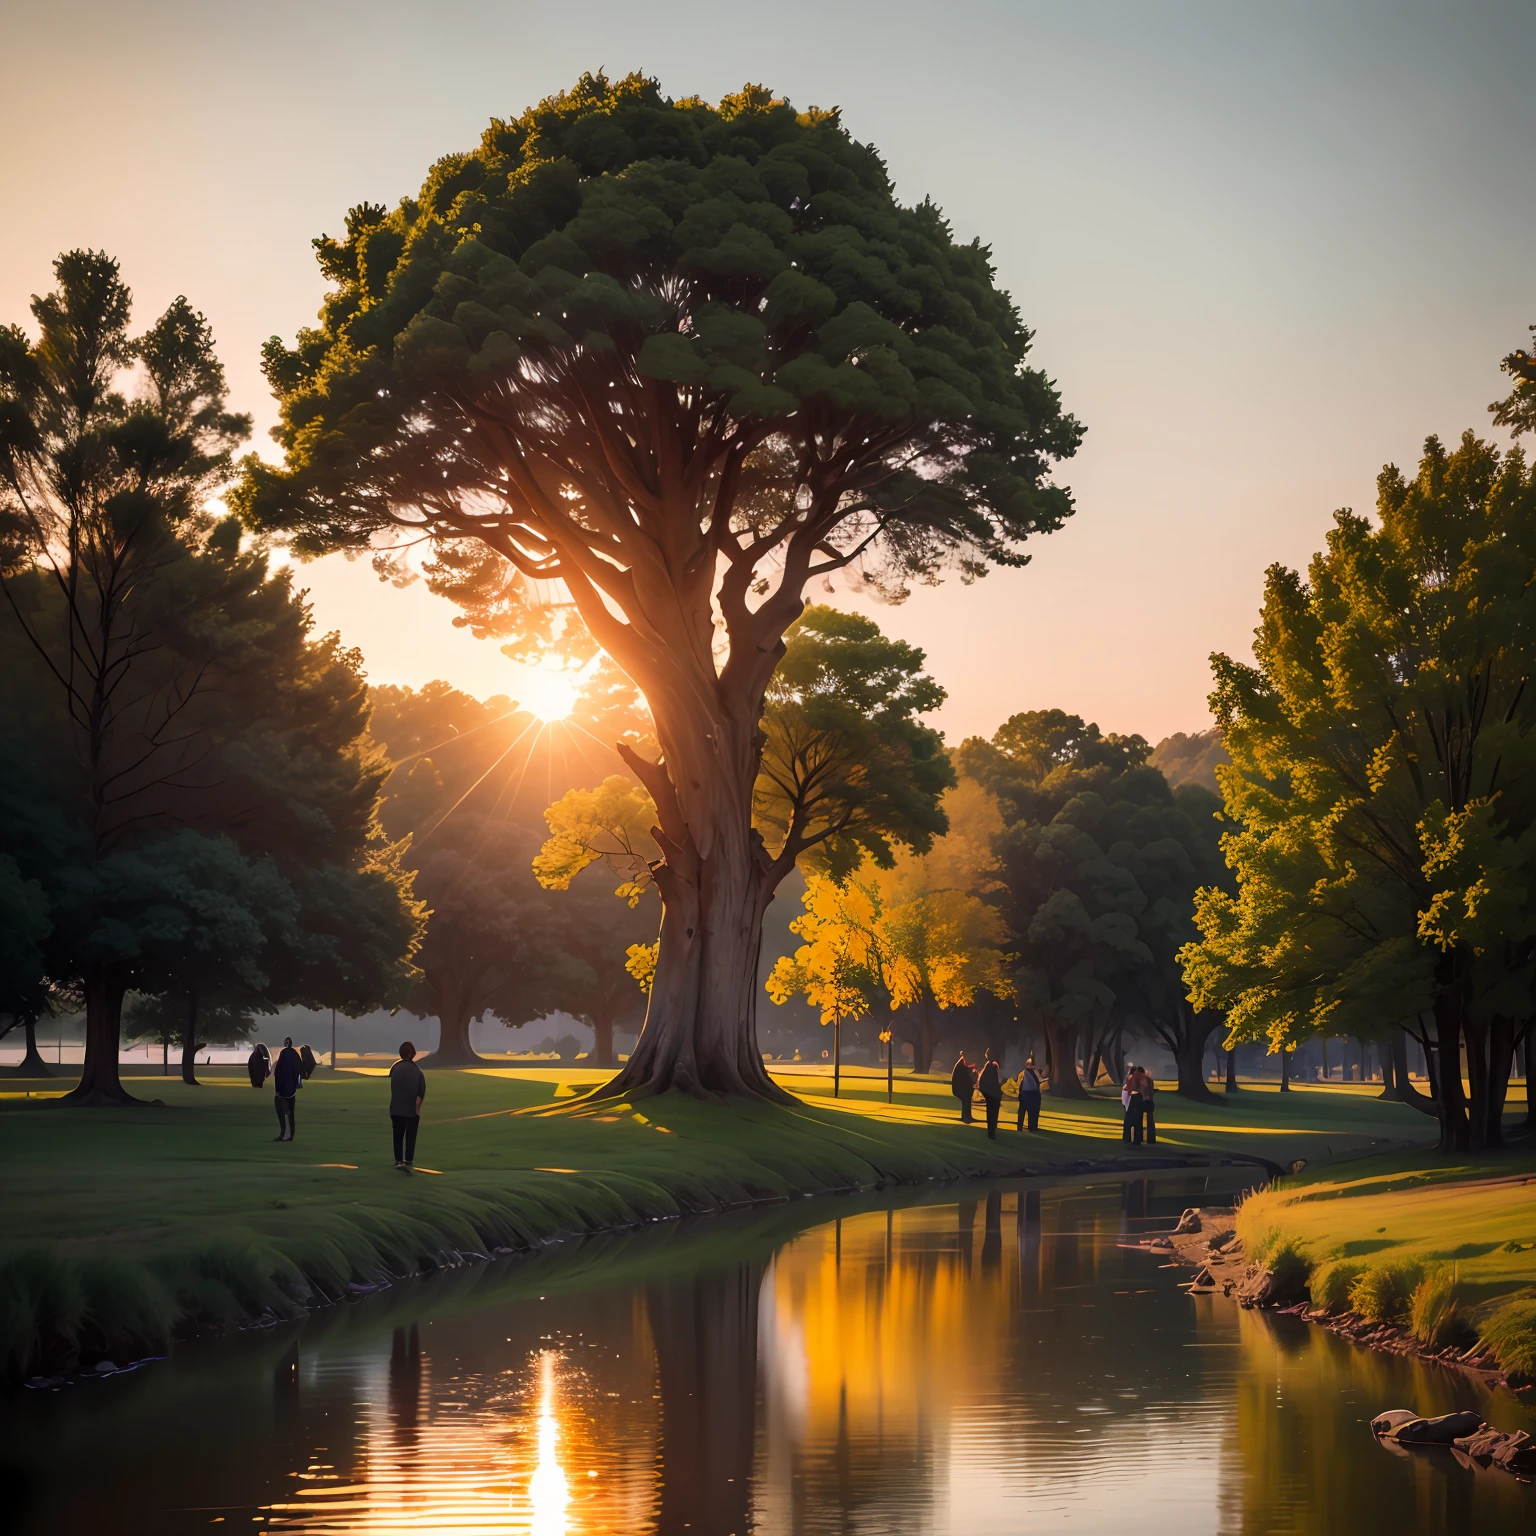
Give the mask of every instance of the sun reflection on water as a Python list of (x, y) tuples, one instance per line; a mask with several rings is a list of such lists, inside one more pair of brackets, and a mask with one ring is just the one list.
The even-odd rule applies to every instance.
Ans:
[(566, 1536), (569, 1489), (566, 1475), (558, 1460), (559, 1426), (556, 1410), (555, 1351), (541, 1352), (539, 1365), (540, 1399), (537, 1432), (537, 1462), (529, 1482), (529, 1499), (532, 1509), (531, 1536)]

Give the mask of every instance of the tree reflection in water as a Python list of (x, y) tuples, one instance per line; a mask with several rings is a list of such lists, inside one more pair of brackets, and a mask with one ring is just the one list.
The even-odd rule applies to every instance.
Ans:
[[(270, 1331), (184, 1351), (167, 1366), (0, 1406), (0, 1474), (33, 1499), (6, 1509), (17, 1536), (151, 1529), (161, 1536), (235, 1525), (353, 1536), (457, 1530), (481, 1536), (946, 1536), (1007, 1536), (1044, 1529), (1269, 1536), (1530, 1532), (1536, 1493), (1499, 1477), (1475, 1477), (1443, 1455), (1393, 1459), (1364, 1427), (1372, 1411), (1399, 1403), (1438, 1413), (1476, 1396), (1448, 1374), (1356, 1350), (1318, 1329), (1183, 1292), (1184, 1274), (1135, 1242), (1209, 1195), (1203, 1174), (1099, 1183), (995, 1186), (900, 1208), (848, 1201), (840, 1218), (806, 1227), (811, 1211), (785, 1207), (547, 1251), (517, 1266), (479, 1266)], [(1505, 1398), (1490, 1412), (1507, 1428), (1536, 1428), (1536, 1417)]]

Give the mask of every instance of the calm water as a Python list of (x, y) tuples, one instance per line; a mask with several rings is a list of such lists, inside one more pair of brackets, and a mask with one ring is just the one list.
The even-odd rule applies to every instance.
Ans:
[(1507, 1395), (1491, 1401), (1449, 1376), (1349, 1348), (1322, 1331), (1182, 1292), (1188, 1274), (1129, 1244), (1211, 1190), (1183, 1175), (1120, 1183), (992, 1187), (897, 1209), (821, 1202), (558, 1248), (515, 1266), (486, 1266), (398, 1289), (281, 1329), (180, 1351), (173, 1363), (61, 1391), (0, 1398), (1, 1524), (21, 1533), (176, 1532), (214, 1529), (545, 1536), (875, 1533), (1357, 1533), (1531, 1532), (1536, 1490), (1462, 1468), (1446, 1453), (1395, 1455), (1373, 1443), (1366, 1422), (1380, 1408), (1478, 1406), (1503, 1427), (1536, 1427)]

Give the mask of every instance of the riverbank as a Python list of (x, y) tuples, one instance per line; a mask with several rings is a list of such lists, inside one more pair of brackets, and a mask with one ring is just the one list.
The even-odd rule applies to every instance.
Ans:
[(1200, 1280), (1247, 1303), (1281, 1308), (1374, 1350), (1418, 1358), (1520, 1390), (1536, 1388), (1536, 1148), (1522, 1148), (1492, 1159), (1430, 1161), (1421, 1153), (1369, 1157), (1287, 1178), (1252, 1195), (1233, 1212), (1203, 1211), (1201, 1234), (1177, 1234), (1171, 1239), (1178, 1256), (1204, 1270)]
[(63, 1111), (35, 1096), (62, 1092), (68, 1083), (8, 1081), (0, 1109), (0, 1155), (6, 1167), (8, 1220), (0, 1245), (0, 1348), (9, 1377), (103, 1358), (158, 1353), (177, 1335), (303, 1312), (394, 1277), (535, 1247), (552, 1239), (817, 1194), (975, 1177), (1207, 1164), (1224, 1156), (1269, 1157), (1335, 1114), (1332, 1137), (1380, 1142), (1416, 1129), (1421, 1116), (1372, 1100), (1318, 1095), (1311, 1129), (1290, 1126), (1303, 1095), (1267, 1116), (1258, 1094), (1236, 1106), (1187, 1106), (1169, 1096), (1160, 1146), (1138, 1152), (1121, 1146), (1113, 1104), (1050, 1106), (1037, 1136), (1005, 1131), (997, 1142), (955, 1122), (955, 1111), (926, 1079), (904, 1082), (893, 1106), (865, 1094), (829, 1101), (830, 1083), (811, 1075), (791, 1084), (808, 1098), (803, 1108), (717, 1107), (673, 1096), (575, 1118), (518, 1114), (574, 1096), (602, 1074), (555, 1068), (432, 1073), (416, 1175), (395, 1171), (377, 1076), (319, 1073), (299, 1095), (298, 1141), (277, 1145), (270, 1096), (231, 1071), (195, 1089), (160, 1077), (134, 1077), (134, 1090), (162, 1104), (117, 1111)]

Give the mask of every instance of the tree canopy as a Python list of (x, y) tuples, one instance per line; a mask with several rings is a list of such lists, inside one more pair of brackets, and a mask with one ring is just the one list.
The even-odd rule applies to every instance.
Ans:
[(1021, 1011), (1042, 1020), (1051, 1057), (1051, 1092), (1080, 1095), (1079, 1057), (1094, 1076), (1099, 1059), (1114, 1056), (1120, 1033), (1133, 1028), (1159, 1037), (1177, 1061), (1181, 1092), (1204, 1095), (1201, 1056), (1218, 1016), (1197, 1017), (1189, 1005), (1177, 957), (1180, 946), (1193, 936), (1195, 891), (1221, 878), (1215, 796), (1193, 784), (1172, 791), (1162, 773), (1148, 765), (1149, 747), (1140, 736), (1105, 735), (1097, 726), (1058, 709), (1015, 714), (989, 741), (974, 738), (961, 745), (962, 768), (998, 797), (1006, 827), (994, 841), (999, 873), (993, 899), (1007, 918), (1010, 945), (1017, 953)]
[(357, 654), (312, 633), (310, 613), (287, 573), (271, 575), (263, 550), (246, 545), (239, 522), (210, 508), (249, 421), (226, 410), (224, 376), (205, 320), (180, 298), (141, 337), (130, 334), (131, 296), (112, 259), (82, 250), (58, 258), (55, 291), (32, 302), (36, 341), (17, 325), (0, 332), (0, 716), (8, 751), (30, 764), (24, 790), (0, 796), (0, 842), (48, 900), (47, 976), (86, 1004), (86, 1061), (74, 1102), (124, 1102), (117, 1064), (123, 997), (130, 986), (192, 999), (218, 976), (266, 1002), (387, 997), (408, 969), (418, 915), (372, 824), (382, 767), (362, 745), (367, 703)]
[[(1285, 1048), (1310, 1032), (1376, 1034), (1385, 1026), (1433, 1018), (1423, 1042), (1437, 1058), (1445, 1145), (1458, 1150), (1496, 1145), (1513, 1051), (1536, 1010), (1536, 904), (1528, 874), (1536, 840), (1536, 482), (1519, 451), (1505, 455), (1468, 433), (1454, 450), (1431, 437), (1411, 480), (1389, 464), (1378, 478), (1378, 522), (1343, 510), (1306, 578), (1277, 565), (1269, 573), (1252, 667), (1218, 655), (1213, 705), (1234, 761), (1220, 773), (1232, 828), (1222, 843), (1238, 892), (1204, 891), (1198, 915), (1202, 937), (1183, 957), (1195, 998), (1227, 1010), (1232, 1035)], [(1462, 1051), (1470, 1089), (1462, 1092)]]
[[(851, 138), (835, 111), (799, 111), (756, 85), (718, 103), (667, 99), (650, 79), (585, 76), (575, 88), (485, 132), (478, 149), (438, 161), (418, 194), (394, 208), (354, 207), (343, 236), (315, 242), (331, 288), (316, 326), (267, 349), (267, 372), (282, 405), (283, 467), (250, 462), (237, 504), (255, 526), (286, 531), (301, 552), (381, 546), (384, 565), (414, 543), (428, 546), (427, 576), (463, 606), (469, 622), (526, 649), (555, 642), (552, 613), (570, 614), (643, 690), (656, 723), (661, 762), (630, 761), (657, 806), (662, 852), (656, 873), (665, 913), (648, 1029), (616, 1093), (682, 1087), (777, 1096), (752, 1041), (751, 963), (766, 906), (783, 874), (752, 843), (762, 702), (808, 582), (847, 569), (892, 594), (956, 568), (965, 579), (1025, 559), (1024, 540), (1061, 525), (1071, 500), (1048, 476), (1081, 438), (1047, 377), (1026, 363), (1031, 337), (979, 242), (959, 242), (933, 204), (901, 205), (877, 153)], [(546, 583), (559, 583), (574, 609), (551, 610)]]

